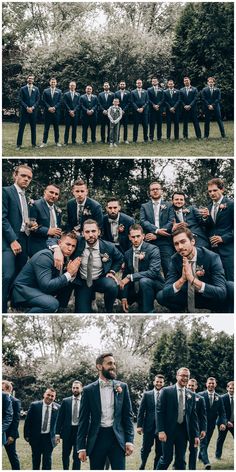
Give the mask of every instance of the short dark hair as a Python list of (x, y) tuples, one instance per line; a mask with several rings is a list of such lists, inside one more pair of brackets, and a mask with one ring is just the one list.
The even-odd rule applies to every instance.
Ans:
[(189, 382), (194, 382), (197, 386), (198, 384), (198, 383), (196, 379), (192, 378), (191, 379), (190, 377)]
[(56, 184), (52, 182), (53, 183), (48, 183), (45, 188), (44, 190), (45, 190), (50, 186), (52, 186), (58, 189), (59, 191), (60, 189), (60, 187)]
[(158, 77), (154, 76), (151, 78), (151, 80), (156, 79), (159, 83), (159, 81)]
[(186, 225), (186, 228), (183, 224), (184, 227), (178, 228), (172, 232), (172, 237), (174, 240), (174, 237), (182, 233), (185, 233), (187, 237), (188, 237), (190, 241), (194, 239), (195, 239), (193, 234)]
[(216, 383), (216, 379), (213, 377), (208, 377), (207, 379), (207, 383), (209, 380), (214, 380)]
[(95, 224), (99, 230), (100, 228), (97, 221), (93, 219), (86, 219), (83, 224), (83, 229), (85, 225), (90, 224)]
[(129, 228), (129, 233), (133, 230), (137, 231), (141, 231), (142, 235), (143, 233), (143, 229), (141, 225), (137, 223), (132, 224)]
[(96, 359), (96, 365), (100, 364), (100, 365), (102, 364), (104, 359), (107, 357), (113, 357), (113, 353), (109, 352), (107, 352), (100, 354)]
[(87, 185), (85, 181), (83, 179), (79, 178), (80, 179), (75, 180), (72, 186), (73, 189), (74, 187), (75, 186), (80, 186), (85, 185), (87, 188)]
[(55, 78), (54, 76), (50, 78), (49, 82), (52, 80), (56, 80), (57, 82), (56, 76)]
[(150, 187), (155, 184), (161, 185), (160, 186), (162, 190), (162, 184), (160, 182), (156, 181), (151, 181), (153, 182), (150, 182), (149, 186), (149, 190), (150, 192)]
[(65, 239), (65, 237), (68, 237), (74, 240), (77, 240), (77, 236), (75, 232), (73, 231), (69, 231), (71, 232), (66, 232), (62, 233), (61, 238), (60, 236), (61, 241), (63, 239)]
[(172, 195), (171, 199), (172, 197), (172, 201), (173, 199), (176, 194), (184, 196), (185, 199), (185, 193), (181, 191), (175, 191)]
[(45, 388), (45, 392), (47, 390), (53, 391), (52, 392), (56, 393), (56, 390), (52, 387), (49, 386)]
[(164, 380), (164, 378), (165, 380), (164, 375), (160, 374), (156, 374), (154, 378), (155, 381), (156, 378), (160, 378)]
[(186, 76), (182, 79), (184, 80), (186, 79), (190, 80), (190, 77), (189, 76)]
[(31, 77), (35, 78), (35, 75), (33, 74), (28, 74), (27, 76), (27, 80), (30, 76)]
[(223, 190), (224, 188), (224, 183), (222, 179), (218, 178), (214, 178), (208, 181), (208, 186), (212, 185), (216, 185), (219, 189)]
[(116, 201), (120, 204), (119, 205), (121, 204), (120, 199), (118, 197), (114, 196), (111, 196), (107, 198), (106, 205), (111, 202)]

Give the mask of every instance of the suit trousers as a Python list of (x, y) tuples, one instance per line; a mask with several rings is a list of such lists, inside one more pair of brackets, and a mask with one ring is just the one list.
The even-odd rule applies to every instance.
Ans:
[(214, 432), (215, 426), (215, 422), (212, 424), (208, 424), (207, 428), (207, 432), (206, 436), (202, 439), (200, 443), (200, 447), (199, 458), (203, 463), (205, 465), (210, 463), (208, 455), (208, 447), (212, 436)]
[(77, 434), (78, 426), (71, 426), (71, 430), (70, 435), (69, 435), (65, 438), (63, 438), (62, 443), (62, 454), (63, 470), (69, 470), (70, 456), (72, 448), (73, 448), (73, 461), (72, 470), (80, 470), (80, 467), (81, 463), (78, 457), (76, 440), (77, 438)]
[(11, 286), (14, 280), (27, 261), (28, 255), (28, 237), (25, 233), (21, 232), (18, 241), (22, 248), (22, 252), (16, 256), (15, 256), (10, 247), (3, 250), (2, 257), (2, 276), (3, 280), (2, 295), (2, 309), (3, 313), (7, 313), (7, 303), (10, 292)]
[[(228, 256), (223, 256), (220, 254), (219, 253), (221, 260), (222, 264), (224, 269), (225, 275), (227, 281), (234, 281), (234, 259), (233, 254)], [(215, 252), (217, 252), (216, 250)]]
[(59, 117), (57, 113), (50, 113), (45, 114), (45, 121), (43, 137), (43, 143), (47, 143), (49, 131), (51, 124), (53, 125), (54, 131), (54, 137), (55, 143), (58, 143), (59, 141)]
[(122, 117), (122, 118), (119, 123), (120, 123), (119, 132), (119, 138), (120, 140), (120, 135), (121, 125), (123, 125), (123, 130), (124, 128), (123, 134), (123, 138), (124, 142), (127, 141), (128, 137), (128, 114), (129, 113), (125, 112)]
[(32, 452), (32, 469), (35, 470), (40, 470), (41, 457), (42, 455), (42, 470), (51, 470), (52, 462), (52, 453), (53, 449), (51, 441), (50, 433), (46, 434), (41, 434), (38, 442), (36, 443), (31, 444)]
[(97, 292), (104, 293), (104, 300), (106, 312), (111, 313), (113, 309), (113, 305), (118, 295), (118, 287), (115, 281), (110, 277), (102, 277), (93, 281), (92, 287), (88, 287), (85, 280), (82, 280), (82, 285), (75, 285), (75, 313), (91, 313), (92, 310), (91, 307), (94, 291)]
[(106, 459), (109, 459), (112, 470), (125, 470), (125, 451), (121, 447), (116, 437), (112, 427), (104, 428), (100, 427), (92, 452), (90, 454), (90, 470), (103, 470), (106, 463)]
[(154, 110), (153, 108), (151, 109), (150, 110), (150, 130), (149, 134), (150, 140), (153, 140), (154, 138), (155, 130), (155, 126), (157, 123), (157, 140), (161, 140), (162, 136), (162, 109), (160, 110)]
[(119, 134), (120, 122), (116, 124), (112, 123), (110, 125), (110, 143), (115, 144), (113, 143), (118, 144), (119, 138)]
[(139, 124), (142, 124), (143, 130), (143, 139), (146, 143), (148, 140), (148, 115), (146, 112), (140, 113), (136, 111), (134, 111), (134, 116), (133, 135), (133, 141), (136, 142), (137, 142), (138, 136), (138, 132)]
[(31, 142), (32, 146), (36, 146), (36, 119), (37, 117), (36, 112), (30, 113), (25, 112), (27, 111), (23, 111), (20, 117), (18, 134), (17, 139), (17, 146), (22, 146), (23, 136), (26, 124), (28, 123), (30, 124), (31, 132)]
[(162, 444), (155, 433), (155, 431), (149, 431), (143, 433), (143, 439), (141, 451), (141, 463), (140, 470), (146, 469), (145, 468), (145, 466), (149, 455), (153, 446), (154, 443), (155, 445), (155, 454), (154, 461), (153, 470), (156, 470), (156, 467), (159, 460), (162, 454)]
[(198, 452), (198, 448), (194, 447), (194, 444), (190, 443), (192, 444), (189, 444), (189, 470), (196, 470), (197, 456)]
[(201, 137), (201, 131), (199, 123), (197, 116), (197, 111), (193, 109), (188, 110), (190, 111), (183, 110), (183, 136), (184, 138), (188, 138), (188, 126), (189, 122), (193, 122), (196, 137), (200, 139)]
[(177, 423), (174, 430), (172, 434), (167, 434), (167, 441), (162, 444), (163, 450), (162, 455), (158, 462), (157, 466), (157, 470), (167, 470), (173, 459), (173, 451), (175, 446), (175, 468), (178, 470), (186, 470), (185, 454), (187, 445), (187, 434), (186, 425), (184, 421), (181, 425)]
[(160, 247), (159, 248), (160, 253), (162, 270), (164, 274), (165, 279), (166, 278), (169, 268), (171, 257), (172, 256), (174, 252), (173, 247), (171, 244), (159, 245), (157, 242), (156, 246)]
[(225, 132), (223, 122), (221, 116), (220, 107), (218, 106), (217, 105), (213, 111), (205, 109), (205, 114), (204, 133), (204, 137), (209, 137), (210, 127), (210, 122), (214, 117), (218, 124), (220, 132), (222, 137), (225, 137)]
[(173, 113), (168, 110), (166, 110), (166, 117), (167, 135), (167, 139), (170, 139), (171, 137), (171, 124), (173, 121), (174, 125), (174, 137), (176, 140), (179, 139), (179, 114), (178, 110)]
[(221, 458), (222, 454), (222, 453), (224, 442), (226, 438), (228, 432), (230, 432), (234, 438), (234, 428), (228, 428), (227, 426), (225, 431), (220, 431), (219, 426), (218, 428), (218, 435), (216, 447), (215, 455), (217, 458)]
[[(101, 114), (101, 140), (104, 144), (105, 143), (107, 139), (108, 144), (110, 141), (110, 121), (107, 115), (104, 115), (102, 112)], [(106, 127), (107, 129), (107, 137), (106, 134)]]
[(64, 139), (64, 143), (68, 145), (70, 126), (72, 129), (72, 144), (74, 144), (76, 143), (76, 139), (78, 120), (78, 116), (76, 115), (73, 117), (72, 117), (67, 113), (65, 117), (65, 126)]
[[(181, 291), (176, 294), (165, 296), (162, 290), (158, 292), (156, 297), (159, 304), (165, 306), (169, 308), (170, 312), (176, 313), (180, 311), (184, 312), (187, 308), (187, 291)], [(204, 308), (209, 310), (213, 312), (217, 312), (221, 313), (223, 312), (227, 312), (228, 306), (228, 301), (223, 299), (221, 303), (213, 298), (208, 298), (203, 295), (205, 294), (199, 294), (195, 293), (195, 304), (196, 308), (204, 309)]]
[(92, 143), (95, 143), (96, 141), (96, 127), (97, 121), (96, 114), (94, 114), (90, 116), (88, 115), (86, 116), (82, 116), (82, 142), (87, 143), (88, 135), (88, 129), (90, 126), (91, 132), (91, 139)]
[[(145, 313), (149, 313), (153, 311), (154, 307), (154, 302), (156, 294), (164, 285), (161, 281), (154, 280), (146, 277), (144, 277), (139, 280), (139, 290), (137, 294), (135, 291), (134, 282), (129, 283), (128, 288), (128, 302), (130, 305), (136, 301), (138, 302), (140, 312)], [(120, 295), (122, 299), (122, 292), (121, 290)]]
[(20, 470), (20, 464), (18, 455), (16, 451), (16, 441), (15, 439), (13, 443), (8, 445), (6, 444), (5, 443), (5, 448), (9, 461), (11, 465), (12, 470)]

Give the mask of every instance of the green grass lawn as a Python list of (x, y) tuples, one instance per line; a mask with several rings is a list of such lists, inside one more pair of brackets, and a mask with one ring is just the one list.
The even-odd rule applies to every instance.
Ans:
[[(211, 441), (209, 449), (209, 457), (212, 463), (212, 469), (217, 470), (234, 470), (233, 461), (234, 454), (233, 449), (233, 440), (231, 434), (228, 433), (224, 446), (222, 460), (215, 460), (214, 457), (215, 447), (217, 436), (217, 431), (216, 429)], [(17, 449), (20, 459), (21, 465), (21, 469), (26, 470), (26, 469), (30, 470), (32, 466), (31, 463), (31, 447), (23, 440), (23, 421), (21, 421), (20, 430), (20, 437), (17, 441)], [(135, 452), (127, 459), (126, 470), (135, 470), (139, 469), (140, 461), (140, 451), (142, 440), (140, 436), (136, 434), (135, 439)], [(54, 449), (53, 456), (53, 470), (62, 470), (61, 451), (61, 444)], [(152, 451), (147, 462), (146, 469), (151, 470), (153, 469), (154, 454), (152, 449)], [(3, 470), (9, 469), (9, 464), (4, 447), (3, 449)], [(81, 466), (82, 470), (89, 470), (89, 464), (88, 461)], [(197, 469), (201, 470), (204, 469), (202, 462), (197, 462)]]
[[(116, 148), (110, 149), (108, 145), (100, 144), (100, 126), (97, 127), (97, 139), (98, 143), (94, 145), (90, 143), (86, 145), (79, 144), (74, 146), (70, 145), (59, 148), (55, 147), (54, 142), (52, 128), (50, 130), (48, 144), (46, 148), (38, 149), (32, 149), (30, 142), (30, 132), (29, 125), (26, 126), (22, 150), (16, 152), (16, 140), (18, 129), (18, 124), (14, 123), (3, 123), (3, 147), (3, 156), (18, 157), (26, 157), (30, 156), (35, 157), (51, 156), (58, 157), (69, 157), (99, 156), (115, 157), (119, 156), (124, 157), (139, 157), (164, 156), (175, 157), (187, 156), (204, 157), (213, 156), (218, 157), (234, 155), (233, 136), (234, 136), (233, 125), (233, 122), (224, 122), (227, 139), (221, 140), (217, 123), (211, 123), (211, 134), (209, 140), (196, 141), (192, 124), (190, 124), (189, 140), (180, 139), (179, 143), (173, 140), (169, 141), (165, 140), (166, 132), (166, 125), (163, 123), (163, 140), (160, 142), (148, 143), (146, 144), (142, 143), (142, 128), (139, 129), (139, 142), (136, 144), (132, 144), (132, 125), (129, 126), (128, 138), (130, 142), (129, 146), (122, 143)], [(37, 143), (41, 144), (43, 133), (43, 125), (37, 125)], [(63, 144), (64, 126), (60, 126), (60, 140)], [(81, 125), (78, 129), (77, 143), (81, 143)], [(180, 136), (182, 136), (182, 123), (180, 126)], [(203, 132), (203, 123), (201, 123), (201, 128)]]

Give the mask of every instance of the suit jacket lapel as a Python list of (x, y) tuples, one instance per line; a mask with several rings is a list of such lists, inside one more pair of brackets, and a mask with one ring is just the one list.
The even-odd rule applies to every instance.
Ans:
[(46, 216), (50, 218), (49, 208), (48, 207), (46, 202), (42, 197), (42, 208), (46, 215)]
[(15, 186), (13, 184), (12, 189), (13, 195), (15, 199), (19, 210), (21, 215), (23, 216), (22, 213), (21, 205), (20, 200), (20, 196), (19, 198), (18, 192)]
[(94, 403), (96, 404), (98, 411), (98, 412), (101, 417), (101, 399), (100, 392), (99, 381), (97, 380), (94, 384), (93, 389), (94, 387)]
[(155, 224), (155, 217), (154, 215), (153, 204), (151, 200), (148, 202), (150, 213), (150, 214), (152, 221), (149, 221), (154, 224)]

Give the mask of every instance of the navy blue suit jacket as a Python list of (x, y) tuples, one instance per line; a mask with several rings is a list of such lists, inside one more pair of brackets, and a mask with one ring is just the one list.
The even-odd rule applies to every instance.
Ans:
[(180, 89), (180, 99), (183, 106), (188, 105), (190, 105), (192, 110), (195, 112), (196, 111), (198, 96), (198, 92), (197, 88), (191, 86), (189, 91), (187, 95), (186, 90), (186, 88), (184, 87)]
[(209, 400), (208, 392), (207, 390), (198, 393), (204, 398), (205, 402), (207, 418), (207, 428), (208, 430), (215, 427), (216, 421), (218, 417), (218, 424), (226, 424), (226, 417), (225, 410), (222, 398), (219, 394), (215, 393), (214, 398), (213, 404), (211, 407), (210, 404)]
[(147, 93), (148, 91), (148, 97), (149, 101), (150, 111), (157, 111), (153, 109), (153, 105), (159, 105), (160, 109), (161, 110), (164, 104), (164, 93), (163, 89), (159, 88), (157, 92), (157, 94), (155, 94), (154, 88), (153, 86), (149, 88), (148, 87)]
[(112, 92), (108, 92), (108, 96), (106, 101), (105, 96), (105, 92), (100, 92), (98, 96), (98, 99), (99, 107), (102, 113), (104, 110), (108, 110), (109, 107), (112, 106), (114, 97), (114, 93)]
[[(204, 297), (221, 302), (226, 298), (226, 283), (222, 263), (219, 256), (206, 248), (201, 248), (197, 248), (197, 264), (205, 273), (199, 279), (205, 283)], [(171, 260), (167, 277), (163, 291), (166, 296), (173, 296), (174, 294), (173, 284), (182, 276), (182, 256), (176, 253), (171, 258)], [(181, 292), (187, 293), (187, 281), (176, 295)], [(201, 296), (200, 292), (197, 296)]]
[[(77, 450), (86, 449), (87, 455), (90, 455), (94, 447), (99, 431), (101, 423), (101, 403), (99, 382), (98, 380), (86, 386), (83, 390), (80, 410), (78, 431), (77, 440)], [(113, 430), (118, 442), (123, 450), (125, 448), (125, 443), (129, 442), (133, 443), (134, 435), (133, 420), (132, 422), (133, 413), (127, 384), (120, 382), (114, 381), (114, 389), (117, 384), (121, 386), (122, 393), (114, 392), (114, 415)]]
[[(80, 230), (82, 231), (83, 226), (84, 222), (88, 219), (92, 219), (96, 221), (101, 229), (103, 224), (103, 217), (102, 208), (100, 204), (95, 200), (88, 197), (87, 196), (80, 225), (81, 226)], [(72, 199), (67, 202), (67, 227), (69, 231), (74, 229), (73, 228), (78, 225), (77, 214), (77, 202), (75, 198)]]
[(15, 439), (19, 438), (19, 430), (18, 432), (20, 418), (21, 402), (16, 398), (12, 396), (10, 396), (10, 399), (12, 403), (13, 413), (13, 418), (11, 423), (9, 427), (6, 432), (6, 437), (8, 438), (9, 436), (14, 438)]
[(144, 108), (144, 109), (143, 113), (148, 114), (148, 108), (149, 102), (148, 93), (146, 90), (142, 89), (141, 94), (141, 99), (139, 96), (137, 89), (135, 89), (131, 91), (131, 101), (133, 109), (137, 112), (137, 109), (140, 108)]
[(173, 106), (176, 109), (174, 110), (178, 110), (181, 102), (180, 99), (180, 91), (174, 88), (172, 98), (169, 89), (165, 90), (164, 93), (164, 101), (167, 113)]
[(130, 91), (126, 90), (124, 92), (123, 97), (123, 101), (121, 98), (121, 91), (119, 90), (115, 92), (115, 94), (114, 98), (118, 98), (120, 102), (119, 105), (126, 114), (130, 106), (131, 100), (131, 95)]
[[(228, 393), (221, 395), (221, 398), (224, 406), (226, 418), (227, 423), (229, 420), (230, 422), (231, 412), (230, 397)], [(218, 417), (216, 423), (218, 425), (223, 424), (220, 421), (220, 419), (222, 418)]]
[(87, 110), (93, 110), (93, 115), (97, 116), (98, 106), (98, 99), (96, 95), (91, 95), (91, 101), (88, 100), (87, 95), (88, 94), (83, 94), (85, 95), (81, 95), (80, 102), (81, 112), (81, 116), (82, 118), (90, 116), (87, 114)]
[(2, 442), (3, 446), (7, 442), (6, 433), (11, 424), (11, 423), (13, 419), (13, 409), (11, 400), (9, 394), (2, 392)]
[(43, 91), (42, 101), (43, 101), (44, 108), (45, 112), (45, 116), (50, 116), (53, 114), (48, 111), (48, 108), (53, 107), (56, 109), (55, 113), (58, 119), (60, 115), (60, 114), (62, 99), (62, 94), (61, 90), (56, 88), (54, 92), (53, 98), (52, 99), (51, 92), (51, 88), (49, 87)]
[[(141, 205), (140, 214), (140, 222), (146, 234), (150, 232), (154, 234), (157, 229), (155, 225), (155, 219), (154, 215), (153, 204), (151, 200)], [(171, 234), (173, 222), (175, 216), (173, 208), (171, 203), (161, 200), (161, 206), (159, 216), (159, 227), (164, 228)], [(158, 245), (172, 244), (171, 238), (166, 237), (157, 235), (157, 239)]]
[[(43, 401), (34, 401), (30, 406), (25, 420), (24, 429), (24, 438), (29, 440), (29, 443), (34, 446), (38, 444), (40, 440), (42, 421), (42, 417)], [(54, 402), (52, 404), (52, 411), (50, 427), (50, 438), (53, 449), (56, 445), (55, 440), (56, 422), (60, 406)]]
[(71, 395), (70, 397), (64, 398), (62, 401), (59, 412), (56, 425), (56, 434), (60, 435), (62, 439), (67, 440), (65, 439), (70, 439), (71, 434), (72, 420), (72, 401), (73, 397)]
[[(178, 414), (178, 401), (176, 385), (172, 386), (164, 387), (161, 391), (159, 399), (159, 402), (157, 402), (157, 426), (158, 432), (165, 432), (168, 440), (174, 435), (177, 424)], [(199, 428), (197, 414), (196, 412), (195, 395), (191, 390), (185, 389), (185, 418), (188, 436), (189, 440), (192, 442), (194, 438), (199, 436)]]
[[(128, 237), (129, 233), (129, 228), (133, 223), (134, 225), (134, 219), (131, 217), (121, 212), (120, 211), (118, 224), (124, 226), (124, 230), (118, 232), (118, 242), (123, 253), (130, 248), (131, 244)], [(113, 242), (113, 239), (111, 231), (111, 225), (109, 221), (109, 216), (106, 214), (103, 218), (103, 239), (107, 241)]]
[(220, 108), (221, 93), (219, 88), (214, 88), (212, 95), (210, 89), (208, 86), (203, 88), (201, 94), (204, 107), (204, 112), (209, 111), (208, 106), (209, 105), (213, 105), (214, 109), (218, 108), (219, 110)]
[(155, 433), (156, 429), (156, 412), (154, 394), (154, 388), (150, 391), (144, 392), (142, 398), (139, 408), (138, 412), (137, 421), (137, 427), (141, 427), (143, 430), (144, 434), (147, 433)]
[[(219, 244), (217, 248), (217, 252), (222, 256), (231, 256), (233, 259), (234, 247), (234, 202), (227, 197), (223, 197), (221, 205), (225, 205), (225, 208), (218, 210), (215, 223), (210, 215), (205, 221), (207, 232), (209, 237), (216, 235), (221, 236), (223, 240), (223, 243)], [(210, 214), (212, 207), (212, 202), (208, 207)]]
[[(188, 227), (196, 238), (196, 245), (199, 246), (203, 246), (207, 248), (211, 247), (210, 246), (208, 237), (206, 233), (205, 223), (204, 222), (197, 208), (192, 205), (191, 206), (185, 207), (183, 209), (183, 218)], [(177, 223), (181, 222), (180, 221), (178, 215), (173, 207), (175, 214), (175, 218)]]
[(199, 428), (200, 432), (205, 431), (206, 433), (207, 429), (207, 420), (206, 407), (204, 398), (200, 395), (196, 393), (195, 392), (196, 410), (199, 424)]
[(63, 99), (63, 103), (66, 114), (69, 114), (70, 111), (74, 111), (77, 116), (79, 111), (80, 105), (80, 94), (77, 92), (74, 93), (74, 97), (73, 100), (72, 100), (70, 91), (68, 91), (64, 94)]
[(20, 88), (20, 95), (19, 102), (20, 100), (21, 113), (26, 113), (28, 116), (27, 107), (32, 107), (34, 108), (33, 113), (36, 113), (39, 105), (40, 99), (40, 95), (38, 87), (34, 86), (32, 88), (31, 97), (29, 94), (29, 89), (27, 85), (24, 86)]
[(7, 187), (3, 187), (2, 202), (2, 220), (3, 240), (2, 244), (3, 250), (8, 248), (13, 241), (18, 239), (20, 235), (20, 231), (22, 224), (22, 214), (20, 200), (18, 193), (15, 186), (13, 185)]
[[(29, 254), (32, 255), (39, 251), (47, 248), (46, 243), (48, 236), (48, 231), (50, 227), (50, 215), (48, 205), (43, 197), (34, 202), (30, 209), (30, 217), (35, 218), (39, 226), (38, 230), (30, 232), (29, 243)], [(61, 228), (61, 210), (55, 206), (54, 207), (56, 215), (56, 219), (57, 227)]]

